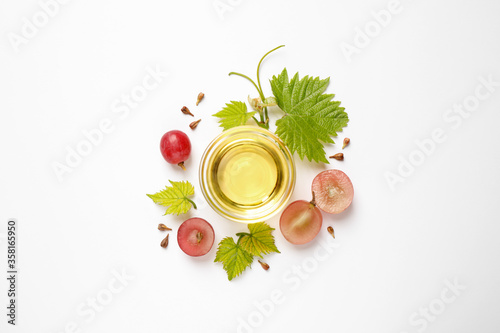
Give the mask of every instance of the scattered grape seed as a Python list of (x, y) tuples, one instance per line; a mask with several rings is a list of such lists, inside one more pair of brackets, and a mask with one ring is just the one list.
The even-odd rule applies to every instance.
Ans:
[(334, 231), (333, 227), (329, 226), (327, 227), (327, 231), (331, 234), (334, 239), (335, 237)]
[(198, 105), (204, 97), (204, 93), (200, 92), (198, 95), (196, 105), (197, 107)]
[(171, 231), (172, 229), (161, 223), (161, 224), (158, 225), (158, 230), (163, 231)]
[(344, 156), (343, 153), (338, 153), (329, 157), (332, 158), (333, 158), (339, 161), (340, 161), (344, 160)]
[(181, 108), (181, 112), (187, 115), (190, 115), (194, 117), (194, 116), (186, 106), (184, 106)]
[(167, 236), (162, 240), (161, 244), (160, 244), (162, 248), (166, 248), (168, 246), (169, 238), (169, 234), (167, 234)]
[(343, 141), (343, 144), (342, 149), (343, 149), (350, 143), (350, 139), (349, 138), (345, 138)]
[(201, 119), (194, 121), (191, 123), (190, 123), (189, 127), (193, 130), (197, 127), (201, 120)]
[(197, 232), (196, 237), (199, 244), (202, 240), (203, 238), (203, 236), (202, 232)]
[(259, 260), (258, 261), (262, 267), (263, 269), (267, 271), (270, 267), (268, 264)]

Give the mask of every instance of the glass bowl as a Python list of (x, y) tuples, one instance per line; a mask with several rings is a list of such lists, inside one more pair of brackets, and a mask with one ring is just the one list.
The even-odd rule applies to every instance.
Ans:
[(225, 131), (215, 138), (207, 147), (202, 157), (199, 172), (201, 189), (205, 198), (210, 206), (222, 216), (233, 221), (244, 223), (251, 223), (265, 221), (281, 210), (291, 197), (295, 184), (296, 177), (294, 160), (289, 150), (279, 138), (268, 130), (253, 126), (240, 126)]

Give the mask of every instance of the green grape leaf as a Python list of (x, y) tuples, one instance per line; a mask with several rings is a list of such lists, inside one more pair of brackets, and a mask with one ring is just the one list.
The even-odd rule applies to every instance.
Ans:
[(220, 241), (214, 262), (221, 262), (225, 271), (227, 272), (228, 279), (231, 280), (235, 277), (241, 274), (253, 261), (253, 256), (244, 250), (240, 244), (235, 243), (233, 237), (226, 237)]
[(297, 72), (290, 81), (286, 68), (278, 76), (274, 76), (270, 82), (278, 106), (285, 112), (285, 116), (276, 121), (276, 133), (283, 141), (292, 153), (297, 152), (302, 160), (305, 156), (310, 161), (329, 163), (326, 157), (322, 142), (327, 143), (335, 143), (330, 136), (337, 136), (337, 132), (347, 125), (349, 119), (339, 101), (332, 101), (334, 95), (324, 93), (329, 84), (329, 78), (322, 80), (307, 76), (300, 79)]
[(225, 130), (238, 126), (246, 124), (249, 119), (257, 113), (254, 111), (248, 112), (246, 104), (244, 102), (232, 101), (230, 103), (226, 103), (226, 107), (225, 107), (220, 111), (214, 114), (213, 116), (220, 118), (219, 122), (221, 127)]
[(246, 233), (236, 234), (240, 236), (240, 240), (239, 242), (242, 248), (253, 256), (257, 256), (261, 258), (263, 254), (268, 254), (272, 252), (280, 253), (275, 244), (274, 239), (272, 231), (276, 229), (270, 227), (269, 225), (263, 222), (255, 223), (247, 225), (251, 233)]
[(192, 205), (195, 209), (197, 208), (194, 202), (187, 197), (194, 195), (194, 188), (192, 184), (187, 181), (181, 181), (177, 182), (168, 180), (172, 185), (171, 187), (165, 186), (167, 187), (163, 190), (154, 194), (147, 194), (155, 203), (163, 206), (168, 207), (166, 211), (165, 215), (170, 214), (175, 214), (177, 215), (185, 213), (191, 209)]

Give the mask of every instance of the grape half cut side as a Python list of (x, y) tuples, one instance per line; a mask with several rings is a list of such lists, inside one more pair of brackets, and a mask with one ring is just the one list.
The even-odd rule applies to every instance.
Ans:
[(315, 177), (312, 183), (312, 190), (314, 194), (317, 207), (325, 212), (333, 214), (341, 213), (343, 211), (350, 205), (353, 199), (354, 191), (352, 183), (348, 176), (340, 170), (333, 169), (331, 170), (327, 170), (320, 173)]

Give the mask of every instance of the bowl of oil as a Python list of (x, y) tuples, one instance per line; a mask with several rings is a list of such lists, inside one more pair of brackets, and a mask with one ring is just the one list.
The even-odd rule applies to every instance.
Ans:
[(199, 172), (200, 184), (202, 192), (209, 205), (223, 217), (237, 222), (250, 223), (265, 221), (280, 211), (286, 205), (292, 194), (295, 184), (295, 167), (292, 155), (280, 139), (268, 130), (253, 126), (240, 126), (225, 131), (214, 139), (207, 147), (202, 157)]

